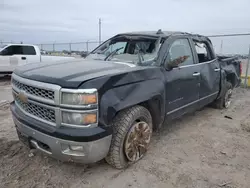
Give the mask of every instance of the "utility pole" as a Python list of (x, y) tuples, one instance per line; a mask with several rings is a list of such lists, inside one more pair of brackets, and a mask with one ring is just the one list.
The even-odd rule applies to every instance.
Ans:
[(250, 61), (250, 45), (249, 47), (249, 51), (247, 65), (245, 74), (244, 87), (247, 88), (248, 84), (247, 85), (248, 76), (248, 72)]
[(88, 53), (89, 51), (89, 46), (88, 48), (89, 44), (89, 40), (87, 40), (86, 45), (86, 49)]
[(221, 40), (221, 47), (220, 52), (222, 55), (223, 49), (223, 40)]
[(99, 44), (101, 44), (101, 18), (99, 18)]

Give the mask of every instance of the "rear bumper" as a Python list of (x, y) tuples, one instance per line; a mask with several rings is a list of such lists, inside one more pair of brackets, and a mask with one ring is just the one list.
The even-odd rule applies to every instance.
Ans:
[[(62, 161), (72, 161), (82, 163), (93, 163), (105, 158), (108, 153), (111, 141), (112, 135), (110, 134), (86, 142), (82, 141), (78, 141), (59, 138), (45, 133), (34, 128), (35, 127), (30, 127), (30, 124), (26, 123), (19, 117), (16, 109), (15, 104), (11, 103), (11, 108), (13, 116), (13, 120), (16, 126), (17, 131), (20, 140), (31, 148), (37, 149), (46, 154)], [(86, 138), (92, 138), (91, 136)], [(35, 124), (34, 122), (31, 123)]]

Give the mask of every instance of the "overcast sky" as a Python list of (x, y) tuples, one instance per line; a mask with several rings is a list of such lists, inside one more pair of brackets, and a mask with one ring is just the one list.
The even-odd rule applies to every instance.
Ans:
[(102, 18), (102, 38), (104, 39), (120, 32), (144, 30), (158, 30), (160, 27), (163, 30), (175, 30), (207, 34), (241, 33), (250, 32), (250, 0), (69, 0), (0, 0), (0, 41), (22, 41), (32, 43), (44, 43), (56, 41), (58, 42), (81, 41), (89, 39), (98, 40), (98, 18)]

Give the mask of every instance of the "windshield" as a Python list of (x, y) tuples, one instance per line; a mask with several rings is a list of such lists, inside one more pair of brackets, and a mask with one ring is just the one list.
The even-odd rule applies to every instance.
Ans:
[(0, 50), (7, 46), (8, 45), (0, 45)]
[(152, 38), (139, 36), (132, 36), (134, 37), (128, 36), (118, 36), (107, 41), (101, 45), (87, 56), (87, 59), (94, 59), (110, 61), (119, 61), (130, 62), (136, 64), (142, 64), (146, 62), (154, 60), (157, 55), (159, 48), (160, 48), (161, 38)]

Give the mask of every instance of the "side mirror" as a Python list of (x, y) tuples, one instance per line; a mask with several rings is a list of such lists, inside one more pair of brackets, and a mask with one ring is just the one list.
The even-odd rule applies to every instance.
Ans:
[(81, 55), (81, 57), (86, 58), (89, 54), (89, 52), (82, 52)]

